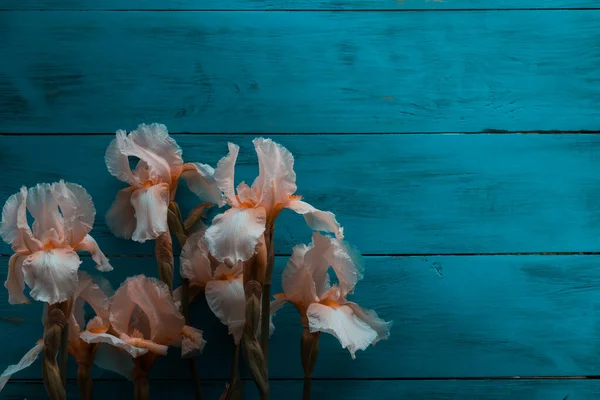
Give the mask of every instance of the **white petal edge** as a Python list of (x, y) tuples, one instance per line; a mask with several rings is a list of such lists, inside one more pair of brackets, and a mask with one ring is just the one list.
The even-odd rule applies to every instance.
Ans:
[(82, 186), (62, 180), (54, 184), (54, 193), (64, 220), (64, 225), (65, 237), (68, 244), (74, 247), (85, 238), (87, 234), (91, 231), (95, 220), (96, 210), (92, 201), (92, 197), (88, 193)]
[(182, 330), (182, 338), (181, 342), (182, 352), (182, 358), (189, 358), (201, 353), (203, 349), (207, 342), (203, 339), (203, 333), (202, 331), (191, 326), (185, 325)]
[(294, 171), (294, 157), (286, 148), (270, 139), (256, 138), (253, 142), (258, 158), (259, 168), (259, 174), (252, 186), (254, 190), (260, 192), (259, 203), (269, 210), (275, 207), (276, 204), (284, 204), (288, 201), (289, 197), (295, 193), (297, 189), (296, 182), (296, 175)]
[(321, 211), (309, 204), (300, 200), (291, 200), (284, 206), (299, 214), (303, 215), (308, 226), (314, 231), (329, 232), (334, 234), (336, 238), (341, 239), (344, 237), (343, 233), (343, 229), (336, 219), (334, 214), (328, 211)]
[(188, 238), (182, 249), (180, 259), (180, 273), (182, 277), (187, 279), (194, 285), (204, 286), (208, 281), (212, 279), (212, 273), (211, 264), (208, 253), (208, 249), (204, 237), (204, 232), (200, 231), (193, 234)]
[(36, 343), (36, 344), (32, 349), (27, 352), (19, 362), (18, 364), (11, 365), (5, 369), (3, 373), (0, 376), (0, 392), (2, 390), (12, 375), (28, 367), (38, 358), (39, 354), (43, 351), (44, 345), (42, 339)]

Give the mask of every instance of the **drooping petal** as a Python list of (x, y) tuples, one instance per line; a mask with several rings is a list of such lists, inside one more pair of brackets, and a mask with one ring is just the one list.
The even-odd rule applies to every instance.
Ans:
[(200, 231), (190, 236), (183, 247), (180, 260), (180, 273), (182, 277), (188, 279), (192, 285), (204, 286), (208, 281), (212, 279), (212, 273), (211, 262), (208, 256), (208, 251), (206, 243), (204, 239), (204, 232)]
[(105, 272), (114, 270), (112, 269), (114, 268), (110, 265), (109, 260), (100, 249), (97, 243), (93, 237), (87, 234), (84, 239), (78, 244), (75, 250), (80, 251), (86, 251), (90, 253), (93, 260), (97, 263), (96, 268), (100, 271)]
[(393, 324), (393, 321), (386, 321), (378, 317), (376, 311), (364, 309), (357, 304), (352, 302), (345, 303), (345, 305), (351, 308), (354, 313), (359, 319), (363, 321), (371, 327), (377, 334), (377, 338), (373, 342), (374, 345), (379, 341), (388, 339), (390, 335), (390, 331)]
[(296, 175), (294, 171), (294, 157), (286, 148), (274, 142), (270, 139), (256, 138), (253, 141), (258, 158), (259, 166), (259, 174), (252, 186), (256, 190), (260, 192), (260, 196), (259, 203), (268, 210), (272, 210), (277, 203), (283, 204), (288, 202), (289, 197), (295, 193), (297, 189), (296, 182)]
[(315, 282), (313, 279), (311, 267), (306, 263), (305, 258), (306, 254), (311, 248), (302, 244), (294, 246), (292, 255), (289, 259), (287, 264), (282, 274), (282, 284), (286, 299), (294, 304), (305, 308), (314, 302), (318, 302), (317, 292)]
[(27, 211), (26, 206), (28, 190), (23, 186), (18, 193), (11, 195), (3, 207), (2, 216), (2, 225), (0, 228), (0, 234), (3, 240), (7, 243), (12, 244), (12, 249), (16, 252), (32, 252), (41, 249), (43, 245), (34, 237), (27, 221)]
[(214, 173), (215, 180), (218, 186), (224, 194), (228, 202), (232, 206), (237, 206), (239, 203), (236, 197), (234, 187), (235, 189), (234, 177), (236, 160), (239, 152), (239, 146), (232, 143), (228, 143), (229, 154), (221, 159), (218, 163)]
[(343, 239), (343, 229), (337, 221), (334, 214), (328, 211), (322, 211), (305, 202), (295, 199), (293, 199), (286, 203), (285, 207), (291, 209), (297, 213), (303, 215), (307, 224), (312, 230), (333, 233), (339, 239)]
[(31, 288), (30, 296), (36, 300), (46, 302), (50, 304), (64, 301), (74, 294), (78, 282), (77, 271), (81, 262), (77, 254), (69, 248), (58, 248), (44, 251), (39, 251), (29, 256), (24, 260), (23, 265), (24, 276), (26, 284)]
[(174, 303), (166, 284), (155, 279), (146, 277), (141, 274), (127, 279), (115, 293), (111, 300), (111, 311), (110, 320), (112, 325), (119, 333), (124, 334), (130, 332), (130, 323), (134, 309), (138, 307), (148, 320), (150, 331), (150, 337), (144, 337), (162, 345), (170, 345), (174, 340), (178, 340), (182, 329), (185, 324), (183, 317)]
[(131, 197), (131, 203), (135, 209), (136, 227), (132, 235), (132, 240), (144, 243), (147, 240), (154, 239), (168, 230), (167, 220), (167, 216), (169, 200), (169, 184), (163, 183), (140, 189), (134, 191)]
[(245, 322), (245, 297), (243, 283), (243, 278), (241, 275), (234, 279), (216, 280), (209, 281), (206, 285), (205, 294), (207, 302), (212, 312), (219, 318), (220, 322), (228, 327), (229, 334), (233, 336), (236, 344), (239, 344)]
[[(134, 365), (132, 356), (126, 351), (107, 343), (99, 343), (96, 352), (94, 360), (94, 364), (101, 368), (117, 373), (129, 380), (132, 380), (132, 373)], [(141, 350), (143, 350), (147, 352), (146, 348)]]
[(36, 360), (43, 349), (44, 345), (42, 340), (39, 340), (36, 344), (32, 349), (27, 352), (19, 362), (18, 364), (11, 365), (5, 369), (3, 373), (0, 376), (0, 391), (2, 390), (12, 375), (30, 366)]
[(84, 342), (89, 343), (105, 343), (109, 345), (123, 350), (127, 352), (131, 357), (135, 358), (147, 353), (148, 349), (140, 347), (137, 347), (113, 335), (106, 333), (94, 333), (87, 330), (81, 333), (80, 337)]
[(333, 335), (339, 340), (343, 348), (347, 348), (350, 352), (354, 359), (356, 350), (365, 350), (369, 345), (374, 343), (378, 337), (377, 332), (368, 324), (359, 318), (350, 307), (343, 305), (336, 307), (331, 307), (318, 303), (314, 303), (307, 309), (307, 315), (309, 322), (309, 328), (311, 332), (325, 332)]
[(30, 302), (28, 298), (23, 293), (25, 284), (24, 281), (23, 262), (29, 256), (26, 254), (15, 253), (9, 260), (8, 273), (4, 286), (8, 290), (9, 296), (8, 300), (10, 304), (26, 304)]
[(256, 208), (248, 208), (244, 209), (232, 208), (221, 214), (215, 216), (212, 224), (206, 232), (205, 236), (208, 246), (209, 251), (216, 259), (229, 265), (233, 265), (239, 262), (247, 260), (254, 255), (256, 246), (265, 229), (266, 219), (266, 213), (264, 208), (260, 207)]
[(126, 140), (127, 134), (123, 129), (116, 132), (116, 138), (111, 141), (105, 153), (105, 162), (110, 173), (118, 179), (131, 185), (136, 186), (141, 183), (131, 170), (129, 162), (128, 155), (123, 152), (120, 145)]
[(85, 189), (79, 185), (62, 181), (54, 184), (54, 193), (64, 220), (65, 239), (70, 246), (74, 247), (83, 240), (92, 229), (94, 223), (96, 211), (91, 197)]
[(182, 358), (188, 358), (193, 356), (201, 352), (205, 346), (206, 342), (203, 338), (202, 331), (191, 326), (187, 325), (183, 327), (182, 332), (181, 346), (182, 348)]
[(221, 207), (225, 204), (225, 200), (215, 178), (215, 170), (210, 165), (198, 163), (189, 163), (184, 165), (183, 171), (181, 176), (186, 182), (190, 190), (203, 200), (212, 202)]
[(36, 238), (45, 244), (47, 243), (62, 244), (64, 236), (63, 218), (59, 212), (58, 204), (54, 192), (54, 184), (40, 183), (29, 189), (27, 199), (27, 207), (34, 218), (33, 229), (33, 233)]
[(135, 209), (131, 203), (131, 197), (136, 188), (132, 186), (119, 191), (113, 203), (105, 216), (106, 223), (110, 231), (117, 237), (127, 239), (131, 239), (136, 227)]

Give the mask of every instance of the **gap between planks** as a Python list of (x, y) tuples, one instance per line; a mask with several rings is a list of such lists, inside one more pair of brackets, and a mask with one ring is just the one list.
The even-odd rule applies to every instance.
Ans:
[(80, 12), (240, 12), (238, 11), (248, 12), (350, 12), (374, 13), (381, 12), (409, 12), (413, 13), (418, 12), (490, 12), (518, 11), (595, 11), (600, 10), (600, 7), (538, 7), (536, 8), (486, 8), (488, 9), (472, 8), (438, 9), (421, 9), (417, 8), (395, 9), (391, 8), (385, 9), (246, 9), (242, 8), (236, 9), (163, 9), (159, 8), (153, 9), (123, 9), (117, 8), (95, 9), (14, 9), (0, 8), (0, 12)]

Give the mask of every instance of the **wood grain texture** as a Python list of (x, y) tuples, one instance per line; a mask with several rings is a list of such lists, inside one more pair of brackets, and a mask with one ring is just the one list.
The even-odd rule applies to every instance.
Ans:
[[(594, 252), (600, 250), (600, 157), (600, 135), (558, 135), (347, 135), (271, 136), (294, 153), (299, 194), (316, 207), (334, 212), (345, 229), (346, 238), (365, 254), (431, 254), (541, 252)], [(118, 190), (126, 186), (109, 174), (104, 163), (104, 153), (113, 136), (27, 136), (0, 136), (0, 205), (21, 186), (63, 179), (84, 185), (92, 196), (97, 209), (96, 223), (92, 232), (104, 251), (110, 254), (155, 254), (152, 242), (141, 244), (115, 238), (105, 226), (104, 217)], [(256, 157), (251, 142), (253, 135), (173, 135), (181, 147), (186, 161), (207, 163), (214, 166), (226, 152), (228, 140), (241, 145), (235, 181), (252, 182), (258, 171)], [(290, 254), (293, 245), (310, 241), (310, 233), (302, 218), (287, 209), (278, 219), (275, 237), (277, 254)], [(177, 196), (185, 213), (199, 202), (183, 183)], [(0, 253), (10, 254), (9, 245), (0, 245)], [(116, 125), (114, 129), (136, 127)]]
[(231, 0), (227, 1), (211, 0), (171, 0), (167, 2), (158, 0), (7, 0), (0, 4), (0, 10), (441, 10), (464, 9), (514, 9), (595, 8), (600, 7), (600, 2), (596, 0), (496, 0), (356, 0), (351, 1), (335, 0)]
[[(598, 375), (598, 359), (600, 344), (599, 306), (600, 256), (440, 256), (436, 257), (366, 257), (365, 279), (358, 284), (352, 299), (367, 308), (375, 309), (382, 318), (394, 321), (390, 339), (357, 354), (355, 361), (332, 336), (323, 335), (314, 376), (320, 378), (446, 378), (505, 376), (581, 376)], [(10, 338), (11, 346), (0, 347), (0, 370), (21, 358), (42, 333), (40, 304), (8, 306), (6, 290), (0, 292), (0, 337), (5, 341)], [(297, 312), (293, 307), (287, 306), (273, 318), (276, 329), (271, 339), (271, 377), (278, 379), (302, 378), (299, 354), (301, 329)], [(201, 301), (192, 308), (192, 324), (203, 331), (208, 344), (198, 361), (201, 376), (206, 379), (227, 379), (232, 346), (227, 331)], [(156, 275), (154, 259), (139, 258), (112, 258), (114, 271), (103, 275), (116, 286), (126, 277), (141, 273)], [(186, 365), (179, 358), (179, 349), (172, 349), (169, 355), (154, 366), (153, 377), (163, 379), (188, 377)], [(280, 275), (288, 258), (277, 256), (273, 294), (281, 290)], [(39, 378), (39, 368), (34, 366), (19, 374), (19, 378)], [(5, 280), (7, 257), (1, 257), (0, 281)], [(96, 368), (93, 373), (98, 377), (110, 378), (114, 375)], [(89, 271), (94, 263), (86, 258), (82, 267)], [(70, 376), (75, 377), (75, 367), (70, 365)]]
[[(329, 398), (355, 400), (362, 400), (374, 398), (385, 400), (408, 399), (413, 400), (507, 400), (596, 400), (600, 394), (600, 381), (588, 380), (505, 380), (483, 381), (353, 381), (349, 380), (339, 381), (317, 380), (313, 382), (312, 398), (316, 400)], [(8, 400), (43, 400), (47, 399), (41, 382), (9, 383), (1, 394)], [(151, 385), (151, 399), (178, 398), (187, 398), (191, 395), (188, 382), (153, 381)], [(100, 381), (95, 384), (95, 398), (132, 399), (131, 382), (121, 381)], [(271, 386), (272, 397), (276, 399), (284, 398), (293, 399), (301, 398), (302, 383), (298, 381), (272, 381)], [(205, 382), (203, 388), (204, 398), (215, 399), (222, 393), (223, 383)], [(246, 381), (244, 385), (245, 399), (258, 399), (253, 384)], [(76, 382), (72, 381), (68, 383), (68, 399), (77, 399)]]
[(516, 131), (545, 130), (598, 130), (600, 118), (600, 51), (597, 45), (600, 11), (526, 11), (455, 12), (447, 13), (348, 12), (0, 12), (0, 52), (4, 59), (0, 66), (0, 132), (23, 133), (113, 132), (116, 127), (133, 126), (142, 121), (155, 120), (168, 124), (173, 132), (353, 133), (390, 132), (478, 132), (490, 129)]

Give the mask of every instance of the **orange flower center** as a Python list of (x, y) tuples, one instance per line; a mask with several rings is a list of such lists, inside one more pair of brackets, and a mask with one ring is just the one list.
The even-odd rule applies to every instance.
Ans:
[(338, 302), (333, 300), (326, 299), (322, 301), (321, 300), (321, 304), (335, 309), (340, 307), (342, 305)]

